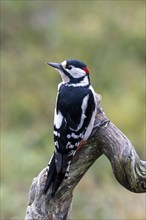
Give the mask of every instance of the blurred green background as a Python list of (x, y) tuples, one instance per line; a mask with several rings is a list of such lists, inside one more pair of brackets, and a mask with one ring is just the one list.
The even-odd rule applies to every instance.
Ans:
[[(144, 83), (145, 65), (145, 1), (86, 1), (1, 1), (1, 85), (2, 89), (1, 96), (1, 133), (2, 137), (1, 158), (1, 170), (2, 180), (1, 187), (2, 197), (1, 204), (2, 208), (1, 213), (1, 219), (23, 219), (25, 214), (28, 192), (32, 179), (46, 166), (54, 148), (53, 141), (53, 115), (58, 83), (61, 81), (59, 74), (45, 64), (48, 61), (60, 62), (69, 58), (74, 58), (79, 59), (87, 63), (90, 70), (91, 82), (96, 92), (102, 94), (102, 106), (109, 119), (130, 139), (141, 159), (146, 160), (144, 149), (144, 101), (145, 87)], [(110, 164), (106, 157), (101, 156), (83, 178), (75, 190), (74, 194), (73, 213), (73, 219), (134, 219), (140, 220), (145, 219), (145, 195), (132, 193), (123, 188), (115, 179), (112, 172)]]

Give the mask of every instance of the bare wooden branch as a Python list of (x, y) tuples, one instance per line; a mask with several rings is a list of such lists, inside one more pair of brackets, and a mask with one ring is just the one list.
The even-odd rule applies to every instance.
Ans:
[(116, 126), (111, 123), (110, 123), (105, 131), (102, 127), (100, 130), (96, 135), (96, 139), (100, 140), (100, 145), (102, 149), (102, 152), (107, 156), (111, 163), (114, 174), (119, 183), (129, 190), (136, 193), (142, 193), (146, 192), (146, 162), (141, 160), (140, 159), (131, 143), (128, 139)]
[(99, 157), (103, 154), (105, 154), (111, 163), (112, 168), (115, 176), (119, 183), (129, 190), (136, 193), (142, 193), (146, 192), (146, 162), (140, 160), (134, 148), (130, 142), (124, 134), (110, 122), (109, 122), (100, 106), (100, 95), (97, 95), (97, 99), (99, 104), (96, 118), (95, 123), (95, 128), (91, 136), (85, 145), (78, 151), (73, 160), (71, 164), (70, 171), (68, 179), (64, 180), (60, 187), (58, 191), (53, 198), (50, 198), (50, 191), (45, 195), (42, 193), (44, 188), (46, 177), (46, 168), (43, 169), (38, 176), (33, 181), (30, 189), (27, 209), (25, 219), (30, 220), (34, 219), (35, 220), (39, 219), (44, 220), (71, 220), (72, 201), (73, 191), (75, 187), (86, 172)]

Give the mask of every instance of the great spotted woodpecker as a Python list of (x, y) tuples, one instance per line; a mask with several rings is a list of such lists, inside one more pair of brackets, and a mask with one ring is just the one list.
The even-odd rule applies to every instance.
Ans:
[(56, 101), (56, 105), (54, 117), (54, 138), (55, 150), (50, 161), (48, 165), (47, 177), (44, 192), (45, 194), (51, 186), (51, 196), (54, 196), (61, 183), (63, 179), (68, 177), (69, 170), (71, 161), (77, 150), (83, 141), (86, 141), (89, 137), (92, 131), (94, 123), (96, 112), (96, 102), (95, 93), (90, 83), (89, 71), (86, 65), (82, 62), (74, 59), (70, 59), (62, 62), (63, 63), (56, 63), (48, 62), (48, 65), (57, 69), (60, 73), (62, 78), (62, 82), (58, 86), (58, 92)]

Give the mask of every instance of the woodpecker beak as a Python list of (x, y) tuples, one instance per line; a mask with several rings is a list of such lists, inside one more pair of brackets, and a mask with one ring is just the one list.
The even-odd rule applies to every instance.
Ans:
[(57, 68), (55, 69), (61, 70), (62, 69), (62, 65), (59, 63), (48, 62), (46, 63), (52, 67)]

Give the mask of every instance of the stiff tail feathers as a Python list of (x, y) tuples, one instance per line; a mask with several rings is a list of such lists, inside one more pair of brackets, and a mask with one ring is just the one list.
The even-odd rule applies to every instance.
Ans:
[(54, 153), (49, 163), (49, 168), (46, 181), (44, 190), (44, 194), (46, 194), (49, 188), (51, 187), (51, 196), (53, 197), (58, 189), (63, 180), (63, 179), (68, 177), (69, 169), (71, 161), (73, 155), (69, 153), (63, 154), (62, 154), (58, 152), (54, 152)]
[(55, 155), (53, 154), (50, 161), (48, 165), (47, 177), (44, 189), (44, 194), (46, 194), (51, 185), (52, 181), (53, 182), (56, 175), (57, 174), (55, 162)]

